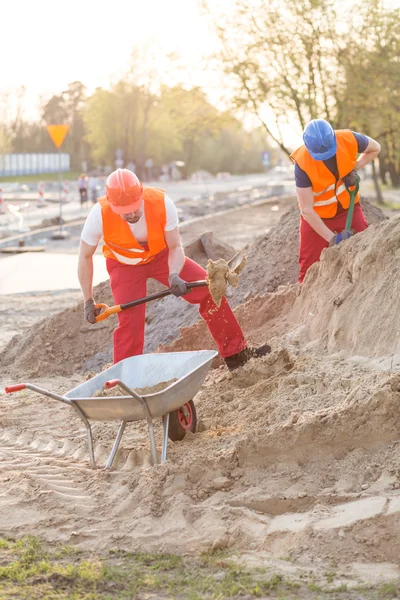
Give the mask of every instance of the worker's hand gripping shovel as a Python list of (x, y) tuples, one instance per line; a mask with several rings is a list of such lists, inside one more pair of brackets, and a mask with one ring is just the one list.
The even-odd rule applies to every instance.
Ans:
[[(172, 294), (171, 288), (136, 300), (123, 304), (110, 307), (103, 303), (96, 304), (95, 309), (102, 309), (102, 313), (95, 317), (96, 323), (107, 319), (110, 315), (115, 314), (133, 307), (155, 300), (160, 299)], [(245, 249), (240, 250), (227, 264), (231, 272), (240, 272), (242, 266), (245, 262)], [(203, 280), (191, 282), (187, 282), (188, 293), (194, 289), (201, 287), (207, 287), (210, 283), (208, 278), (207, 280)]]
[(352, 225), (355, 202), (359, 188), (360, 178), (357, 173), (355, 176), (355, 183), (350, 185), (346, 182), (345, 178), (343, 179), (345, 187), (350, 197), (348, 212), (346, 220), (345, 227), (340, 233), (334, 232), (335, 234), (329, 244), (330, 246), (334, 246), (344, 240), (348, 239), (354, 235), (354, 231), (352, 229)]
[(350, 202), (345, 226), (345, 230), (350, 231), (352, 227), (353, 215), (354, 211), (355, 201), (358, 191), (359, 191), (360, 178), (357, 174), (356, 181), (355, 185), (352, 190), (348, 187), (346, 183), (345, 184), (346, 189), (350, 196)]

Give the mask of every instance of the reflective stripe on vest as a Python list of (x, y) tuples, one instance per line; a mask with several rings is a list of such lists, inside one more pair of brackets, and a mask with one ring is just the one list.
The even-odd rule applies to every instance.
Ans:
[[(290, 157), (293, 162), (297, 164), (308, 176), (311, 182), (312, 191), (314, 199), (314, 211), (322, 218), (331, 218), (335, 216), (337, 212), (337, 203), (339, 202), (345, 210), (349, 207), (350, 199), (350, 195), (341, 179), (346, 175), (355, 167), (357, 159), (357, 142), (353, 133), (349, 130), (335, 130), (337, 145), (336, 159), (340, 180), (336, 181), (335, 176), (329, 170), (323, 161), (318, 161), (312, 158), (304, 145), (295, 150)], [(359, 202), (360, 198), (358, 193), (355, 202)]]
[(144, 204), (144, 210), (147, 228), (147, 242), (148, 248), (144, 248), (136, 239), (127, 222), (112, 211), (105, 196), (99, 199), (101, 209), (103, 228), (103, 238), (104, 242), (102, 250), (105, 257), (110, 258), (127, 265), (136, 265), (148, 263), (158, 254), (167, 247), (164, 233), (166, 222), (166, 212), (164, 196), (164, 191), (156, 188), (144, 188), (143, 192)]
[[(314, 201), (314, 206), (324, 206), (338, 202), (337, 201), (337, 195), (340, 195), (344, 190), (345, 192), (346, 188), (344, 184), (343, 184), (339, 186), (336, 191), (336, 195), (333, 195), (331, 199), (326, 200), (322, 201)], [(313, 194), (314, 198), (319, 196), (331, 190), (335, 190), (335, 185), (332, 185), (327, 188), (321, 192), (315, 193), (313, 191)]]
[(143, 257), (130, 257), (119, 253), (118, 250), (122, 250), (128, 254), (131, 253), (143, 253), (146, 251), (143, 249), (135, 248), (123, 249), (116, 246), (112, 244), (108, 243), (107, 247), (112, 253), (117, 260), (125, 264), (133, 265), (138, 264), (143, 262)]

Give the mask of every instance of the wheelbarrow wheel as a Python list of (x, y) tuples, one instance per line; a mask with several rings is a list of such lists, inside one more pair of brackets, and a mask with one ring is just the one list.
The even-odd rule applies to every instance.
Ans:
[(197, 425), (197, 414), (193, 400), (191, 400), (180, 408), (174, 411), (169, 414), (169, 425), (168, 436), (171, 441), (181, 441), (185, 436), (187, 431), (195, 433)]

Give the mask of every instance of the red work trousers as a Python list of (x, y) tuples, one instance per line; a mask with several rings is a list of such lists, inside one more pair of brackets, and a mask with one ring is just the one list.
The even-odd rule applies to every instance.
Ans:
[[(219, 309), (214, 302), (207, 287), (195, 289), (183, 297), (189, 303), (199, 305), (199, 311), (206, 323), (222, 358), (231, 356), (245, 349), (247, 345), (242, 331), (234, 315), (225, 298), (223, 298)], [(107, 269), (110, 276), (110, 282), (114, 300), (117, 305), (122, 304), (144, 297), (146, 293), (146, 283), (148, 278), (152, 278), (167, 286), (169, 273), (168, 262), (168, 248), (161, 252), (149, 263), (141, 265), (125, 265), (113, 259), (107, 259)], [(114, 332), (114, 363), (131, 356), (142, 354), (144, 343), (145, 317), (146, 305), (143, 304), (118, 313), (118, 325)], [(199, 265), (187, 257), (180, 275), (186, 281), (195, 281), (205, 279), (206, 271)], [(163, 341), (160, 333), (160, 344)]]
[[(300, 226), (300, 239), (299, 262), (300, 269), (298, 281), (302, 283), (306, 273), (310, 266), (319, 260), (323, 249), (328, 247), (329, 243), (316, 232), (307, 222), (303, 217), (301, 217)], [(348, 211), (341, 209), (334, 218), (322, 219), (326, 226), (334, 232), (340, 233), (345, 227)], [(368, 226), (360, 204), (358, 202), (354, 208), (353, 219), (351, 228), (357, 233), (365, 230)]]

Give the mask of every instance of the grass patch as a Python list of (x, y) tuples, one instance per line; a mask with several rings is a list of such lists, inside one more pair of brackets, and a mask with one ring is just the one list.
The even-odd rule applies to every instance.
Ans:
[[(35, 182), (58, 181), (58, 173), (49, 173), (45, 174), (38, 174), (4, 177), (0, 177), (0, 182), (5, 183), (26, 183)], [(61, 174), (63, 180), (77, 180), (82, 172), (69, 171)]]
[(400, 596), (400, 587), (399, 582), (389, 582), (382, 584), (379, 589), (380, 596), (383, 600), (387, 598), (391, 600), (394, 598), (399, 598)]
[[(385, 205), (384, 207), (391, 210), (396, 211), (400, 210), (400, 202), (393, 202), (386, 199), (384, 201)], [(382, 205), (377, 204), (377, 206), (382, 207)]]
[[(274, 598), (283, 600), (337, 598), (343, 600), (360, 598), (358, 590), (348, 590), (345, 585), (327, 588), (319, 585), (314, 580), (301, 582), (293, 581), (277, 573), (269, 572), (265, 569), (246, 569), (230, 559), (226, 551), (205, 552), (195, 559), (169, 554), (134, 553), (117, 550), (95, 555), (68, 547), (46, 545), (35, 537), (25, 537), (16, 541), (0, 537), (0, 600), (16, 599), (21, 600), (125, 600), (141, 597), (152, 599), (222, 600), (246, 598)], [(376, 591), (365, 587), (362, 597), (380, 600), (397, 597), (397, 583), (381, 585)], [(324, 581), (333, 582), (334, 574), (326, 573)]]

